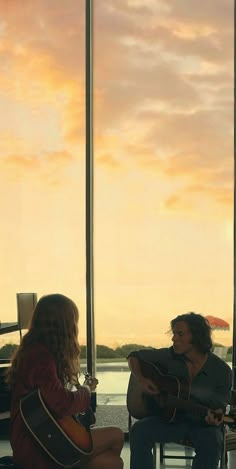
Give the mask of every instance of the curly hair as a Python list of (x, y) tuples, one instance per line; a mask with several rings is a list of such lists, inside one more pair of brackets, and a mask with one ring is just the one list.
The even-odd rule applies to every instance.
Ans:
[(66, 384), (77, 385), (79, 377), (79, 367), (80, 347), (78, 341), (78, 326), (79, 312), (74, 302), (66, 296), (59, 294), (50, 294), (40, 298), (34, 310), (30, 326), (28, 331), (24, 336), (20, 345), (13, 356), (7, 377), (8, 383), (12, 386), (16, 383), (19, 366), (25, 355), (34, 344), (41, 344), (46, 346), (53, 356), (56, 364), (58, 377), (64, 385)]
[(195, 346), (199, 352), (204, 353), (209, 352), (212, 348), (213, 345), (211, 336), (212, 332), (211, 327), (207, 319), (203, 315), (192, 312), (189, 312), (178, 316), (171, 321), (171, 328), (172, 332), (176, 323), (181, 321), (185, 322), (188, 326), (192, 335), (192, 342)]

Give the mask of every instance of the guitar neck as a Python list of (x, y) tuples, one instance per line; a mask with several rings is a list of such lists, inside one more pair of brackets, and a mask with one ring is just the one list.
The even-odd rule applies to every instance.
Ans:
[(170, 395), (169, 394), (166, 398), (164, 397), (165, 406), (171, 407), (175, 407), (176, 409), (183, 410), (190, 412), (194, 414), (202, 416), (206, 416), (208, 412), (209, 408), (203, 405), (199, 404), (198, 404), (190, 400), (186, 400)]

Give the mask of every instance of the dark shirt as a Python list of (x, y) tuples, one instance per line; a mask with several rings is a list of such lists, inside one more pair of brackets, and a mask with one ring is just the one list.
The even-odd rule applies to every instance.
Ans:
[(71, 416), (77, 413), (82, 412), (89, 408), (90, 404), (90, 396), (89, 391), (82, 385), (78, 391), (70, 391), (64, 388), (57, 375), (56, 365), (53, 357), (46, 347), (38, 344), (32, 347), (22, 361), (18, 370), (17, 381), (12, 393), (11, 414), (11, 437), (10, 439), (13, 450), (13, 455), (17, 464), (24, 469), (52, 469), (61, 467), (50, 459), (44, 451), (34, 439), (25, 425), (20, 414), (19, 409), (20, 399), (34, 389), (39, 388), (44, 399), (51, 413), (57, 418), (62, 418), (67, 415)]
[[(195, 402), (205, 406), (211, 409), (216, 409), (220, 408), (224, 411), (230, 400), (230, 395), (232, 384), (232, 372), (229, 366), (224, 361), (214, 354), (210, 352), (207, 360), (201, 369), (193, 379), (192, 378), (190, 389), (190, 399)], [(157, 366), (160, 366), (166, 373), (178, 377), (179, 379), (184, 378), (190, 379), (186, 363), (186, 359), (183, 355), (175, 354), (172, 347), (168, 348), (154, 349), (144, 349), (137, 351), (131, 352), (128, 357), (133, 356), (152, 363)]]

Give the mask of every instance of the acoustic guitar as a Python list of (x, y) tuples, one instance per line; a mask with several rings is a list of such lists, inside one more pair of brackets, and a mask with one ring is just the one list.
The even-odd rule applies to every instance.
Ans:
[(93, 444), (90, 429), (90, 425), (96, 421), (92, 410), (73, 416), (66, 416), (61, 419), (55, 419), (49, 410), (43, 398), (39, 389), (35, 390), (20, 400), (20, 411), (23, 421), (36, 440), (52, 459), (58, 464), (64, 467), (70, 467), (79, 463), (82, 457), (92, 454), (93, 449)]
[[(138, 359), (141, 371), (143, 376), (150, 379), (158, 388), (161, 394), (148, 395), (143, 392), (135, 375), (131, 373), (129, 380), (127, 395), (127, 407), (131, 416), (137, 419), (141, 419), (148, 416), (154, 415), (158, 415), (169, 422), (173, 422), (179, 413), (183, 411), (205, 417), (209, 411), (208, 407), (193, 402), (190, 398), (190, 384), (188, 380), (184, 378), (180, 379), (173, 375), (170, 375), (162, 372), (159, 367), (147, 361)], [(225, 415), (223, 418), (224, 423), (233, 427), (236, 423), (236, 415)], [(216, 414), (213, 409), (212, 412), (221, 420), (221, 414)]]

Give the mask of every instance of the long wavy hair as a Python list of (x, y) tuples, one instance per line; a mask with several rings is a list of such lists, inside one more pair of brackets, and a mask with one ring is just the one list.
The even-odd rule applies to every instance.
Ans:
[(176, 316), (171, 322), (171, 328), (172, 332), (176, 323), (181, 321), (185, 322), (188, 326), (192, 335), (192, 343), (200, 353), (206, 353), (211, 350), (213, 345), (211, 336), (212, 332), (211, 326), (206, 318), (200, 314), (191, 312)]
[(34, 310), (30, 326), (28, 331), (24, 336), (20, 345), (13, 356), (7, 376), (8, 384), (13, 387), (16, 382), (20, 364), (24, 359), (26, 353), (28, 353), (31, 347), (36, 344), (42, 344), (50, 351), (56, 363), (57, 373), (60, 380), (64, 385), (68, 384), (77, 385), (79, 376), (79, 363), (80, 349), (78, 341), (78, 326), (79, 312), (74, 302), (66, 296), (59, 294), (50, 294), (40, 298)]

